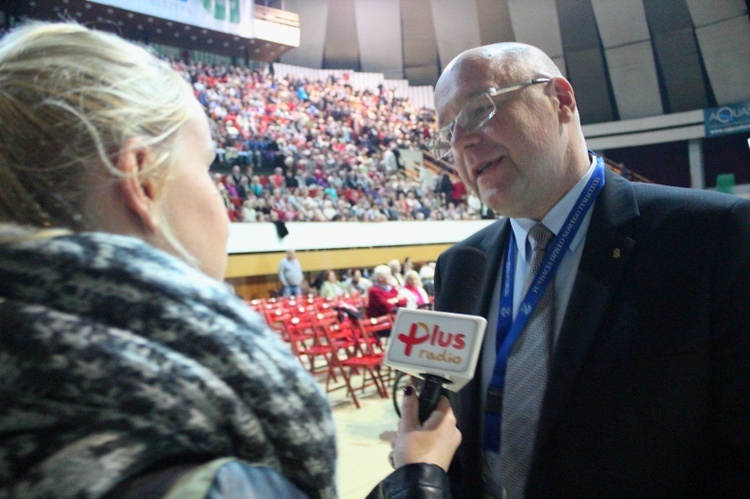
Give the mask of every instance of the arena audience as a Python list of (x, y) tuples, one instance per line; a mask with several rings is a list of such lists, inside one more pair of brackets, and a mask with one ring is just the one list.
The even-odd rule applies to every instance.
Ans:
[[(451, 195), (445, 196), (438, 183), (444, 176), (427, 175), (415, 180), (406, 180), (399, 149), (418, 149), (429, 137), (434, 114), (431, 110), (415, 109), (408, 100), (395, 97), (392, 91), (381, 86), (371, 90), (356, 90), (345, 81), (330, 77), (325, 81), (311, 81), (291, 76), (281, 77), (245, 68), (192, 62), (172, 61), (172, 65), (191, 85), (210, 118), (212, 136), (217, 146), (217, 157), (212, 170), (232, 172), (219, 177), (223, 185), (219, 186), (230, 220), (240, 222), (265, 222), (272, 218), (282, 221), (344, 221), (377, 222), (392, 220), (457, 220), (479, 218), (479, 210), (469, 210), (465, 200), (463, 184), (451, 186)], [(258, 210), (257, 206), (268, 206), (268, 210)], [(269, 175), (257, 174), (263, 171), (274, 172)], [(244, 165), (246, 174), (239, 173)]]

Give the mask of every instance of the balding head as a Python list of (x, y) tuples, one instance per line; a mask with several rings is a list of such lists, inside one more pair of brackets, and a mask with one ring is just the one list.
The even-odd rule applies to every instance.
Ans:
[(541, 219), (584, 174), (591, 164), (581, 129), (577, 105), (572, 87), (551, 59), (536, 47), (518, 43), (500, 43), (464, 51), (448, 65), (438, 81), (435, 91), (435, 106), (439, 127), (444, 129), (443, 142), (448, 141), (454, 157), (454, 166), (464, 184), (477, 193), (488, 206), (500, 214), (513, 217)]
[(528, 79), (542, 75), (553, 77), (563, 76), (559, 69), (548, 55), (536, 47), (526, 44), (511, 42), (513, 43), (499, 43), (470, 49), (463, 52), (453, 59), (445, 69), (438, 82), (438, 86), (443, 78), (461, 65), (484, 61), (496, 66), (498, 72), (514, 80)]
[[(466, 88), (461, 81), (465, 79), (475, 79), (470, 75), (485, 75), (482, 79), (487, 81), (493, 87), (499, 88), (512, 83), (528, 80), (541, 76), (552, 77), (562, 77), (562, 73), (549, 56), (536, 47), (521, 43), (509, 42), (495, 44), (469, 49), (456, 56), (445, 68), (438, 81), (435, 89), (436, 109), (441, 107), (438, 98), (444, 101), (456, 97), (461, 88)], [(478, 85), (476, 90), (469, 93), (477, 93), (490, 88)]]

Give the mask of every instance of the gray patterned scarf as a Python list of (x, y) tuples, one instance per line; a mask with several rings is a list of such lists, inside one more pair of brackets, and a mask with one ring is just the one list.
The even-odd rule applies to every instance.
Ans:
[(224, 285), (209, 278), (180, 261), (133, 238), (99, 233), (86, 233), (0, 244), (0, 496), (101, 496), (118, 483), (155, 465), (205, 461), (231, 455), (279, 471), (312, 497), (335, 497), (335, 440), (330, 409), (318, 386), (265, 323)]

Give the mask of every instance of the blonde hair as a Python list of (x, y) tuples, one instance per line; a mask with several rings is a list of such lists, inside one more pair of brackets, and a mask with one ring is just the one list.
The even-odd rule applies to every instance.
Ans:
[(414, 285), (420, 287), (418, 286), (422, 286), (422, 280), (418, 272), (414, 270), (410, 270), (405, 274), (404, 279), (405, 283), (412, 279), (414, 280)]
[(191, 259), (170, 229), (159, 201), (172, 169), (172, 150), (178, 132), (191, 117), (191, 89), (179, 74), (145, 50), (114, 35), (95, 31), (73, 23), (42, 23), (34, 22), (18, 28), (0, 40), (0, 220), (35, 227), (61, 227), (77, 231), (93, 229), (81, 213), (96, 170), (104, 168), (114, 176), (123, 175), (115, 164), (126, 142), (149, 149), (154, 161), (136, 175), (141, 179), (152, 178), (157, 186), (157, 215), (162, 235), (178, 252)]

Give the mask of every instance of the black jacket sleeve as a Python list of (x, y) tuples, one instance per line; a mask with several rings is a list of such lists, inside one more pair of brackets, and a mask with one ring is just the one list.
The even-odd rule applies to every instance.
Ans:
[[(168, 494), (194, 499), (264, 499), (270, 497), (282, 497), (286, 499), (305, 499), (309, 497), (282, 475), (270, 468), (258, 467), (242, 461), (229, 459), (217, 466), (184, 466), (168, 468), (142, 476), (121, 485), (118, 489), (109, 493), (106, 499), (132, 499), (144, 497), (164, 497)], [(368, 495), (366, 499), (451, 499), (450, 486), (447, 473), (437, 465), (420, 463), (406, 465), (393, 472), (377, 485)]]
[(140, 499), (144, 497), (162, 498), (170, 496), (188, 499), (264, 499), (274, 497), (282, 497), (286, 499), (308, 499), (307, 495), (301, 491), (288, 479), (274, 470), (266, 467), (261, 467), (239, 460), (228, 458), (216, 460), (202, 465), (181, 465), (164, 468), (133, 478), (122, 484), (107, 495), (105, 499)]
[(416, 464), (409, 464), (399, 468), (388, 476), (375, 487), (366, 498), (368, 499), (451, 499), (450, 486), (447, 473), (437, 465), (431, 464), (420, 463)]

